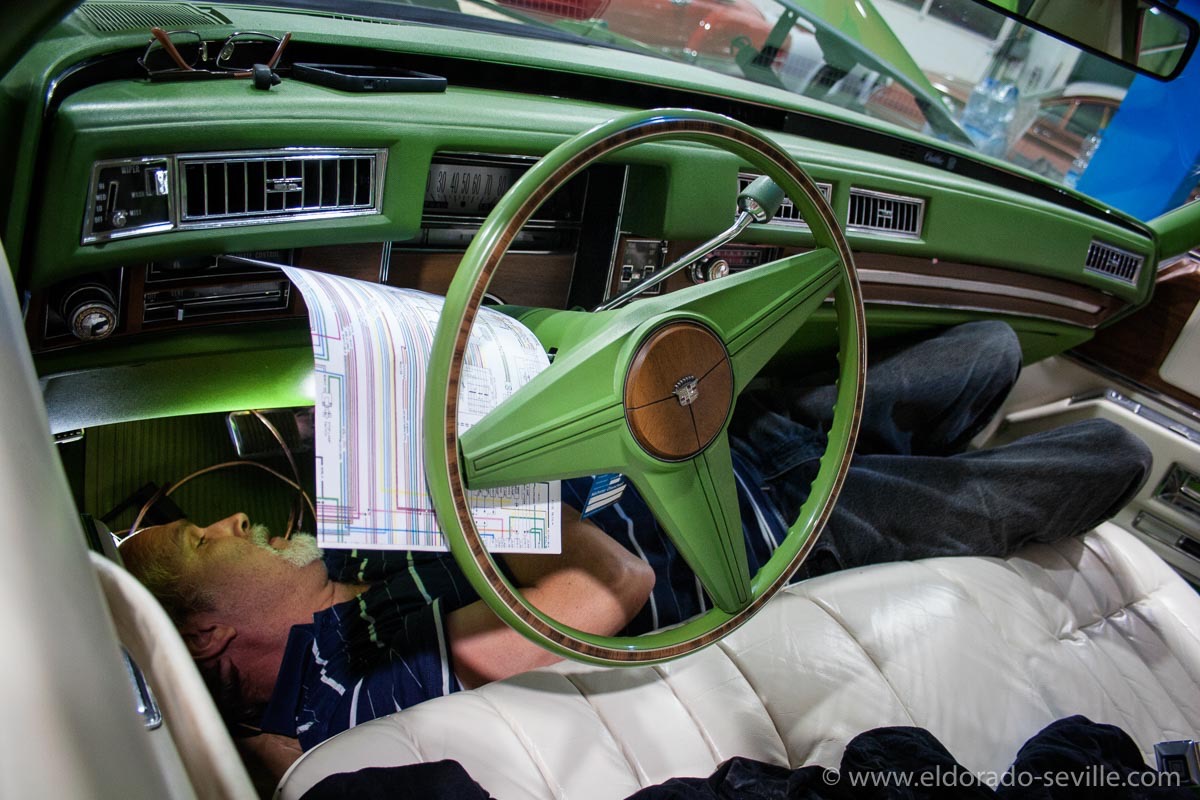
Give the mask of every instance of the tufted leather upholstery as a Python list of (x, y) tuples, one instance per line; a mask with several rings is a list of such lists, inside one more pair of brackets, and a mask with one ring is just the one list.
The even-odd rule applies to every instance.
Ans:
[(285, 777), (276, 795), (291, 800), (332, 772), (453, 758), (497, 798), (618, 798), (673, 776), (706, 774), (735, 754), (793, 766), (817, 763), (836, 767), (846, 742), (861, 731), (888, 724), (928, 727), (967, 769), (1002, 772), (1024, 741), (1053, 720), (1076, 713), (1122, 727), (1136, 740), (1151, 764), (1154, 742), (1200, 735), (1200, 596), (1132, 535), (1107, 524), (1084, 538), (1027, 548), (1010, 559), (946, 558), (875, 566), (812, 580), (783, 591), (755, 619), (717, 645), (680, 661), (656, 667), (614, 670), (564, 664), (430, 702), (345, 732), (305, 755)]

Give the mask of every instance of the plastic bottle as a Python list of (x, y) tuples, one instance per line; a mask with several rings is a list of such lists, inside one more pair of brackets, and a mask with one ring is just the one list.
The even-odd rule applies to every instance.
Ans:
[(973, 90), (964, 109), (961, 122), (964, 129), (971, 138), (978, 151), (987, 155), (1002, 156), (1007, 148), (1008, 128), (1015, 115), (1019, 96), (1018, 88), (1010, 82), (997, 80), (993, 78), (985, 78)]

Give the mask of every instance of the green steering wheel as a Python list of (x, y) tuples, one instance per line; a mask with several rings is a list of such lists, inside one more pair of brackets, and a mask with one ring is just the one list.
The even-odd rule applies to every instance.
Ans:
[[(857, 434), (865, 384), (865, 319), (851, 252), (830, 208), (810, 178), (783, 150), (748, 126), (720, 115), (692, 110), (661, 109), (624, 115), (576, 136), (556, 147), (518, 180), (490, 214), (464, 256), (448, 292), (434, 339), (425, 400), (425, 439), (428, 487), (452, 553), (477, 592), (502, 620), (542, 647), (572, 659), (611, 665), (645, 664), (673, 659), (710, 644), (745, 622), (787, 581), (811, 549), (840, 492)], [(459, 438), (456, 428), (460, 373), (470, 330), (492, 275), (518, 231), (547, 197), (590, 163), (630, 145), (666, 139), (683, 139), (723, 148), (770, 177), (794, 200), (811, 229), (816, 249), (727, 277), (603, 312), (537, 310), (522, 317), (547, 348), (558, 348), (554, 363)], [(636, 637), (601, 637), (560, 624), (532, 607), (506, 578), (482, 543), (467, 503), (465, 490), (608, 473), (621, 472), (638, 490), (714, 602), (714, 608), (682, 625)], [(749, 575), (727, 432), (735, 398), (832, 292), (838, 323), (838, 392), (827, 446), (809, 496), (781, 546), (753, 577)]]

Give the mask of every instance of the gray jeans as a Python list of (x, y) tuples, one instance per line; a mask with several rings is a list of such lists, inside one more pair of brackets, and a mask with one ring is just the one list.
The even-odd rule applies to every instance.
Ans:
[[(1082, 533), (1116, 513), (1142, 487), (1151, 466), (1151, 453), (1141, 440), (1118, 425), (1101, 420), (1089, 420), (1033, 435), (996, 448), (964, 452), (967, 442), (988, 424), (1014, 383), (1020, 368), (1020, 349), (1014, 332), (1003, 322), (987, 321), (966, 324), (870, 360), (861, 435), (844, 486), (826, 529), (803, 570), (802, 577), (873, 563), (948, 555), (1005, 556), (1030, 541), (1050, 541)], [(822, 386), (752, 394), (740, 398), (733, 428), (735, 452), (757, 473), (756, 478), (787, 521), (793, 521), (814, 477), (832, 414), (834, 387)]]

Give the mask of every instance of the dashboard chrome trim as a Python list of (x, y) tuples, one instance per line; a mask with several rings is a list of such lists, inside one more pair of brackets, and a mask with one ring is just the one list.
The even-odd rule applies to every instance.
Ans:
[(1061, 306), (1096, 315), (1104, 309), (1100, 305), (1040, 290), (985, 281), (950, 277), (937, 277), (912, 273), (868, 268), (859, 268), (859, 275), (864, 284), (868, 283), (935, 288), (973, 293), (1004, 296)]
[[(388, 152), (387, 148), (299, 147), (284, 147), (240, 151), (230, 150), (195, 153), (179, 153), (93, 161), (81, 243), (85, 245), (172, 231), (207, 230), (287, 222), (330, 219), (381, 214)], [(374, 160), (371, 182), (369, 207), (300, 209), (275, 213), (256, 213), (205, 220), (190, 220), (185, 217), (187, 190), (183, 169), (190, 163), (226, 160), (242, 162), (262, 162), (278, 160), (313, 160), (327, 158), (370, 158)], [(168, 202), (168, 220), (150, 225), (97, 233), (93, 229), (93, 206), (99, 186), (100, 171), (107, 167), (136, 165), (165, 161), (169, 185)]]
[[(918, 240), (922, 238), (927, 202), (923, 198), (886, 192), (855, 186), (850, 186), (845, 229), (849, 232), (906, 239)], [(915, 219), (913, 223), (913, 230), (899, 229), (894, 230), (871, 225), (850, 223), (854, 213), (854, 201), (856, 197), (866, 200), (887, 201), (915, 206)]]

